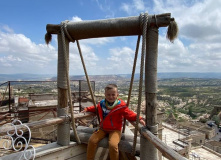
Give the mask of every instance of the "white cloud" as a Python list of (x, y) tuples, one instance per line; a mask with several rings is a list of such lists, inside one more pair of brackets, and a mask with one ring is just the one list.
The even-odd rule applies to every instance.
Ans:
[[(41, 44), (37, 44), (33, 42), (23, 34), (19, 34), (6, 32), (0, 32), (0, 63), (1, 73), (51, 73), (55, 74), (57, 71), (57, 49), (50, 45)], [(109, 43), (113, 43), (115, 38), (95, 38), (97, 39), (83, 40), (79, 41), (81, 46), (82, 53), (84, 58), (85, 64), (89, 74), (103, 73), (102, 69), (97, 62), (99, 61), (99, 58), (95, 52), (95, 50), (89, 45), (100, 47)], [(79, 56), (78, 50), (75, 43), (70, 43), (70, 74), (82, 74), (84, 73), (80, 57)], [(72, 18), (76, 20), (82, 19), (78, 17)], [(53, 35), (53, 40), (57, 41)]]
[(113, 2), (110, 0), (104, 0), (106, 1), (100, 0), (94, 0), (96, 3), (99, 9), (106, 14), (105, 17), (106, 18), (113, 18), (115, 16), (115, 12), (113, 11), (115, 10), (114, 7), (112, 7)]
[(13, 55), (10, 55), (6, 57), (0, 57), (0, 61), (2, 65), (6, 67), (10, 67), (13, 66), (13, 63), (21, 62), (22, 60), (20, 58), (12, 56)]
[(145, 5), (143, 0), (133, 0), (133, 2), (129, 3), (122, 3), (120, 8), (128, 14), (130, 15), (138, 12), (144, 12), (145, 10)]
[[(186, 72), (220, 72), (221, 61), (221, 57), (220, 50), (221, 49), (220, 45), (216, 44), (204, 44), (200, 45), (199, 43), (196, 43), (184, 46), (183, 42), (178, 39), (173, 43), (171, 43), (164, 37), (160, 36), (159, 43), (159, 54), (158, 71), (161, 72), (175, 71)], [(215, 50), (214, 52), (214, 48), (216, 48)]]
[[(36, 44), (24, 35), (22, 34), (17, 34), (9, 32), (1, 32), (0, 30), (0, 58), (1, 64), (0, 62), (1, 73), (15, 73), (13, 72), (28, 73), (28, 72), (35, 73), (47, 73), (47, 69), (43, 70), (42, 69), (47, 67), (49, 66), (54, 67), (56, 72), (56, 63), (54, 63), (54, 61), (56, 62), (57, 55), (55, 48), (51, 46), (52, 45), (47, 46), (44, 44)], [(10, 32), (10, 27), (9, 30)]]
[(142, 11), (146, 8), (145, 7), (143, 0), (133, 0), (134, 6), (136, 9), (136, 10), (141, 11)]
[(100, 45), (108, 44), (109, 43), (113, 43), (115, 40), (116, 39), (112, 37), (110, 38), (100, 38), (86, 39), (81, 40), (81, 43), (84, 44)]
[[(134, 50), (128, 47), (123, 47), (121, 48), (113, 48), (109, 50), (110, 54), (110, 57), (107, 58), (107, 62), (105, 66), (106, 72), (109, 73), (130, 73), (132, 70), (134, 59)], [(138, 66), (137, 68), (139, 68)]]
[[(221, 24), (221, 18), (220, 20), (221, 12), (220, 8), (221, 4), (221, 1), (211, 0), (180, 1), (174, 0), (153, 0), (154, 4), (152, 10), (148, 13), (152, 12), (155, 14), (167, 13), (171, 13), (171, 17), (174, 17), (178, 24), (179, 30), (179, 34), (178, 38), (174, 44), (169, 43), (164, 36), (161, 35), (159, 39), (159, 57), (158, 70), (159, 72), (164, 71), (181, 71), (216, 72), (220, 72), (221, 60), (221, 32), (220, 28)], [(161, 28), (160, 29), (165, 35), (165, 29)]]
[(209, 38), (218, 39), (216, 38), (220, 37), (221, 31), (220, 32), (221, 19), (217, 17), (221, 17), (221, 12), (220, 8), (221, 4), (221, 1), (213, 0), (207, 0), (185, 1), (170, 1), (154, 0), (154, 5), (155, 3), (153, 10), (155, 13), (167, 13), (167, 12), (171, 13), (172, 17), (174, 17), (178, 24), (180, 30), (179, 35), (180, 33), (180, 37), (184, 37), (188, 39), (197, 40), (197, 41), (206, 40)]
[[(89, 75), (98, 74), (96, 75), (108, 74), (129, 73), (131, 74), (134, 57), (134, 51), (128, 47), (116, 48), (109, 49), (109, 57), (98, 57), (98, 56), (92, 48), (86, 45), (82, 44), (81, 43), (81, 48), (86, 68)], [(84, 74), (82, 63), (79, 54), (78, 50), (75, 44), (70, 47), (70, 74), (74, 75), (83, 74)]]
[[(129, 15), (133, 14), (137, 15), (141, 12), (147, 11), (151, 14), (171, 13), (171, 16), (174, 17), (179, 27), (179, 35), (177, 40), (172, 45), (165, 37), (165, 28), (160, 28), (159, 45), (158, 72), (179, 71), (196, 71), (200, 72), (211, 71), (220, 71), (221, 61), (221, 32), (220, 28), (221, 24), (221, 9), (220, 11), (221, 1), (213, 0), (184, 0), (180, 1), (176, 0), (155, 0), (149, 1), (137, 0), (133, 0), (118, 4), (112, 1), (108, 0), (103, 1), (99, 0), (92, 0), (98, 6), (96, 12), (93, 16), (97, 18), (102, 17), (108, 18), (113, 17), (122, 10)], [(0, 27), (0, 63), (1, 73), (26, 72), (43, 73), (50, 72), (57, 73), (57, 41), (54, 35), (52, 44), (56, 46), (40, 44), (35, 43), (32, 39), (23, 34), (14, 33), (13, 29), (6, 25)], [(130, 49), (136, 45), (136, 40), (132, 39), (128, 37), (121, 37), (86, 39), (80, 41), (85, 63), (89, 74), (127, 73), (131, 73), (134, 56), (134, 49)], [(70, 48), (70, 74), (83, 74), (83, 69), (76, 45), (71, 43)], [(83, 21), (81, 17), (76, 15), (69, 19), (75, 22)], [(109, 53), (104, 55), (100, 53)]]
[(2, 27), (2, 31), (3, 30), (7, 32), (12, 33), (15, 32), (7, 25), (2, 25), (4, 26), (0, 26), (0, 31)]
[(71, 21), (76, 22), (82, 21), (83, 20), (79, 17), (77, 16), (73, 16), (75, 17), (72, 17)]
[[(92, 48), (87, 45), (80, 43), (81, 50), (83, 58), (88, 74), (93, 74), (97, 71), (93, 68), (97, 68), (97, 63), (99, 60), (99, 59)], [(80, 57), (80, 55), (76, 44), (74, 43), (75, 44), (71, 44), (70, 49), (70, 74), (79, 75), (84, 73), (82, 61)]]
[(123, 3), (121, 7), (121, 9), (129, 14), (131, 14), (132, 8), (131, 10), (132, 6), (131, 5), (124, 3)]

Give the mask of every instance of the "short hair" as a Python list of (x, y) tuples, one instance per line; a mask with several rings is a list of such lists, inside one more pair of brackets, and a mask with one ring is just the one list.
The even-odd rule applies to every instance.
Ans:
[(116, 88), (117, 89), (118, 88), (116, 84), (109, 84), (105, 87), (105, 91)]

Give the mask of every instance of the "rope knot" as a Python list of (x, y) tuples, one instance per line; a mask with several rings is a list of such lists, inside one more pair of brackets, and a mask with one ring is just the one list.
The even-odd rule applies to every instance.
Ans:
[(70, 35), (67, 29), (67, 23), (70, 21), (67, 20), (62, 22), (61, 23), (61, 30), (63, 30), (64, 31), (66, 36), (67, 36), (70, 41), (74, 43), (75, 41)]

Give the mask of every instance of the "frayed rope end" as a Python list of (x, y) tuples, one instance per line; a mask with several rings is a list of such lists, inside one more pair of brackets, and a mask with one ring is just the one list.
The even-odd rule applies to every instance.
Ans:
[(52, 38), (52, 35), (51, 34), (47, 32), (45, 35), (45, 42), (47, 45), (51, 42)]
[(167, 39), (171, 40), (169, 41), (173, 43), (176, 38), (177, 38), (179, 29), (178, 30), (178, 26), (175, 20), (173, 21), (171, 21), (168, 27), (167, 33), (167, 37), (166, 35)]

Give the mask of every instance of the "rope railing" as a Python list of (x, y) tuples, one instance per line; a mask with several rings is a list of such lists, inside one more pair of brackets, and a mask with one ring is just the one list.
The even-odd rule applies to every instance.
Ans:
[[(19, 151), (19, 154), (17, 154), (16, 159), (22, 160), (21, 159), (27, 160), (34, 159), (35, 159), (36, 151), (34, 146), (30, 144), (31, 136), (31, 132), (29, 127), (21, 122), (20, 120), (16, 119), (9, 123), (8, 123), (0, 127), (0, 130), (8, 130), (8, 128), (13, 128), (13, 130), (9, 131), (7, 131), (5, 135), (0, 137), (1, 141), (1, 152), (3, 152), (3, 154), (8, 152), (9, 150), (14, 151), (18, 153)], [(24, 132), (24, 127), (26, 131), (27, 132)], [(20, 127), (20, 129), (16, 128), (19, 127)], [(5, 158), (7, 159), (9, 159), (10, 158)], [(5, 159), (4, 158), (0, 158), (3, 159)], [(21, 129), (22, 127), (23, 129)]]

